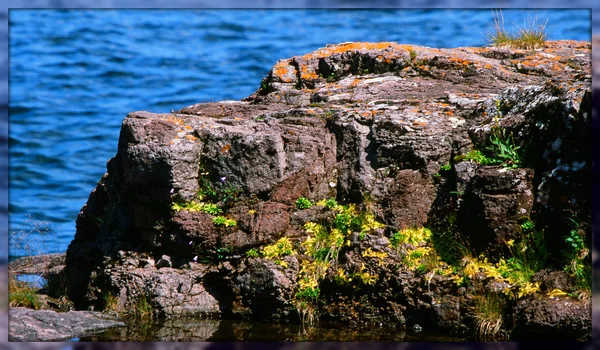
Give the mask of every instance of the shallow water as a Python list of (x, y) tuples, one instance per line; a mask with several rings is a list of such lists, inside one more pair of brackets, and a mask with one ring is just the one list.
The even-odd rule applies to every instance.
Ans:
[(169, 320), (152, 323), (132, 323), (125, 327), (111, 329), (99, 334), (78, 338), (78, 341), (193, 341), (197, 342), (208, 341), (215, 342), (226, 341), (353, 341), (368, 342), (372, 341), (385, 342), (416, 342), (420, 341), (453, 342), (462, 341), (462, 339), (446, 336), (442, 336), (424, 331), (416, 333), (416, 332), (379, 327), (351, 330), (344, 326), (332, 324), (325, 324), (304, 332), (298, 324), (279, 324), (256, 322), (224, 320), (189, 319), (182, 320)]
[[(64, 252), (74, 236), (76, 216), (107, 167), (106, 163), (116, 152), (121, 122), (128, 112), (139, 110), (166, 112), (199, 102), (244, 98), (256, 90), (261, 80), (277, 60), (312, 51), (327, 44), (349, 41), (393, 41), (436, 47), (480, 46), (486, 44), (486, 34), (491, 30), (492, 14), (489, 10), (425, 10), (144, 10), (14, 10), (10, 12), (10, 222), (11, 228), (31, 228), (27, 215), (50, 226), (55, 232), (43, 238), (34, 231), (30, 239), (44, 242), (45, 253)], [(540, 19), (548, 18), (547, 31), (550, 39), (590, 40), (589, 10), (546, 10), (535, 13)], [(521, 25), (528, 14), (520, 10), (504, 10), (506, 27), (516, 29), (515, 25)], [(11, 241), (11, 255), (24, 254)]]

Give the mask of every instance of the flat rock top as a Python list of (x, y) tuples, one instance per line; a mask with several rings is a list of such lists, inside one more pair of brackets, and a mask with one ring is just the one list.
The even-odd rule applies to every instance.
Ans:
[(9, 341), (23, 341), (27, 342), (48, 341), (58, 341), (81, 337), (99, 331), (114, 327), (125, 326), (123, 322), (114, 318), (106, 316), (99, 312), (79, 311), (72, 311), (65, 313), (61, 313), (48, 310), (34, 310), (18, 307), (9, 309)]
[(279, 60), (260, 84), (260, 88), (244, 100), (194, 104), (170, 114), (135, 112), (129, 114), (126, 123), (143, 125), (144, 133), (134, 133), (135, 125), (125, 126), (125, 137), (121, 139), (121, 145), (151, 142), (155, 146), (190, 147), (207, 133), (214, 133), (221, 129), (227, 134), (254, 135), (270, 134), (278, 125), (291, 123), (317, 126), (332, 117), (340, 121), (351, 120), (366, 122), (377, 120), (403, 128), (407, 131), (420, 130), (432, 135), (453, 129), (469, 120), (486, 115), (484, 110), (473, 111), (476, 105), (493, 97), (510, 87), (522, 88), (536, 86), (568, 90), (569, 95), (579, 96), (591, 88), (591, 59), (592, 47), (590, 41), (548, 41), (542, 49), (524, 50), (490, 47), (470, 47), (442, 49), (385, 42), (380, 43), (356, 42), (331, 45), (305, 55)]

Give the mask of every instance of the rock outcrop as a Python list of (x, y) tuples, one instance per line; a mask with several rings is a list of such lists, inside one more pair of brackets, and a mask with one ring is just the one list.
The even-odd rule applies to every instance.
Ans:
[[(341, 321), (353, 325), (388, 323), (401, 327), (415, 324), (464, 335), (477, 327), (471, 312), (472, 295), (479, 284), (486, 290), (515, 292), (506, 312), (526, 315), (522, 321), (503, 321), (502, 329), (506, 338), (530, 328), (544, 332), (553, 327), (535, 312), (554, 307), (545, 295), (553, 290), (512, 290), (515, 284), (501, 281), (482, 269), (470, 275), (466, 261), (452, 270), (450, 261), (420, 258), (433, 255), (428, 236), (421, 231), (418, 242), (396, 234), (425, 226), (432, 228), (433, 238), (461, 234), (474, 257), (484, 254), (491, 262), (506, 259), (531, 225), (544, 234), (545, 249), (551, 257), (560, 258), (566, 237), (573, 229), (591, 246), (591, 46), (589, 42), (555, 41), (536, 51), (489, 48), (438, 49), (392, 43), (348, 43), (328, 46), (309, 54), (278, 61), (255, 93), (241, 101), (196, 104), (168, 114), (132, 112), (123, 121), (117, 153), (77, 218), (77, 233), (67, 252), (65, 275), (69, 297), (78, 308), (104, 307), (107, 293), (116, 298), (118, 309), (127, 309), (144, 297), (161, 317), (192, 316), (300, 321), (299, 310), (318, 311), (322, 320)], [(553, 315), (575, 327), (555, 329), (567, 338), (581, 340), (591, 337), (591, 303), (565, 296), (574, 307)], [(508, 151), (489, 151), (494, 136)], [(534, 303), (519, 303), (524, 294), (543, 299)], [(331, 246), (314, 245), (310, 239), (321, 239)], [(561, 270), (563, 266), (547, 264), (549, 269)], [(565, 293), (576, 291), (570, 281)], [(300, 292), (315, 291), (314, 299)], [(301, 198), (314, 205), (296, 203)], [(319, 286), (302, 284), (315, 280)], [(288, 241), (292, 249), (283, 254)]]
[(117, 327), (124, 327), (125, 323), (113, 317), (109, 317), (99, 312), (79, 311), (71, 311), (67, 313), (61, 313), (49, 310), (38, 311), (19, 307), (10, 309), (9, 318), (9, 341), (35, 342), (46, 341), (65, 341), (103, 331), (110, 328)]

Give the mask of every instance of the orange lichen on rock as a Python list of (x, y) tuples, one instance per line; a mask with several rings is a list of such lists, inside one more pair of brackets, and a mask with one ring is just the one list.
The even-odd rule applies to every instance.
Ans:
[(290, 67), (293, 68), (290, 64), (289, 60), (287, 61), (281, 61), (277, 62), (273, 69), (273, 72), (281, 81), (286, 82), (291, 82), (292, 80), (288, 75)]
[(301, 56), (305, 59), (322, 58), (330, 56), (336, 53), (343, 53), (349, 51), (372, 50), (381, 50), (389, 48), (398, 49), (399, 47), (398, 43), (388, 42), (381, 42), (377, 43), (367, 42), (353, 42), (337, 45), (322, 48), (314, 52)]
[(171, 123), (172, 123), (178, 126), (184, 125), (184, 120), (181, 118), (171, 115), (170, 115), (166, 117), (161, 117), (161, 120)]
[(474, 63), (467, 60), (461, 58), (455, 57), (451, 57), (447, 59), (449, 60), (449, 61), (458, 63), (464, 65), (462, 66), (467, 66)]
[(301, 68), (301, 78), (305, 80), (311, 80), (319, 78), (319, 77), (315, 72), (311, 71), (307, 65), (303, 65)]
[(196, 141), (197, 138), (194, 136), (190, 135), (186, 135), (186, 139), (190, 140), (191, 141)]

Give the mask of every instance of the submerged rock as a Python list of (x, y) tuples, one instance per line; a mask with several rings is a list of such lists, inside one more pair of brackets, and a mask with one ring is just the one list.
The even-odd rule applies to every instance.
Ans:
[[(591, 239), (590, 157), (591, 97), (590, 43), (556, 40), (535, 51), (482, 48), (438, 49), (392, 43), (350, 43), (331, 45), (308, 54), (278, 61), (255, 93), (241, 101), (196, 104), (168, 114), (132, 112), (123, 121), (116, 156), (107, 163), (107, 170), (78, 216), (76, 237), (68, 248), (64, 277), (69, 295), (77, 308), (104, 307), (109, 294), (121, 310), (131, 309), (143, 300), (164, 317), (194, 316), (255, 318), (298, 322), (299, 291), (320, 296), (314, 305), (323, 319), (357, 325), (389, 323), (401, 328), (419, 323), (424, 329), (441, 328), (460, 334), (474, 328), (468, 306), (473, 289), (460, 284), (466, 280), (445, 263), (435, 260), (429, 240), (398, 243), (397, 231), (424, 226), (463, 231), (474, 254), (483, 254), (494, 261), (506, 255), (505, 242), (520, 238), (524, 219), (535, 221), (536, 228), (544, 229), (549, 254), (559, 255), (570, 228), (566, 216), (576, 220), (585, 239)], [(488, 150), (490, 137), (501, 129), (522, 152), (521, 161)], [(327, 234), (344, 231), (335, 245), (308, 254), (309, 240), (317, 236), (316, 223), (323, 225)], [(480, 270), (481, 282), (497, 292), (511, 287), (512, 283), (492, 281)], [(486, 152), (494, 166), (470, 156), (475, 150)], [(306, 289), (309, 272), (320, 284)], [(282, 254), (285, 237), (292, 250)], [(536, 320), (518, 324), (535, 328)], [(353, 222), (343, 223), (344, 217), (356, 216)], [(296, 204), (301, 196), (312, 203)], [(327, 263), (323, 269), (316, 267), (321, 260)]]

